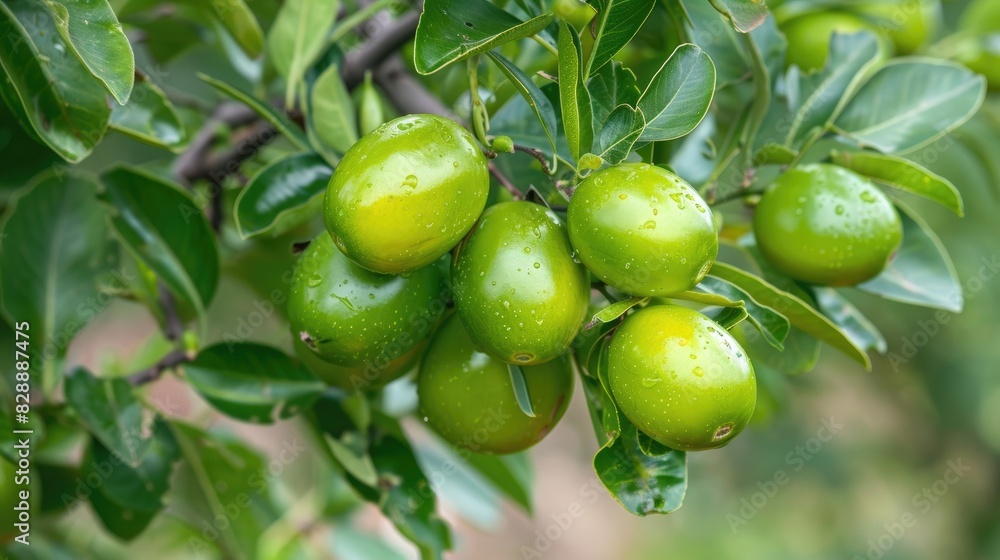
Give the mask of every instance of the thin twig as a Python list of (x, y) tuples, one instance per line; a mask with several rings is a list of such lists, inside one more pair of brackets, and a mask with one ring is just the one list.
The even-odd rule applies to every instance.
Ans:
[(401, 58), (397, 55), (389, 58), (380, 66), (376, 70), (373, 75), (376, 82), (380, 85), (392, 104), (402, 113), (408, 114), (419, 113), (427, 113), (440, 115), (457, 121), (461, 121), (454, 113), (427, 90), (406, 68)]
[(191, 360), (186, 353), (181, 350), (175, 350), (165, 356), (151, 367), (132, 374), (128, 378), (129, 382), (135, 387), (143, 385), (159, 379), (166, 370), (172, 369)]
[(552, 173), (551, 169), (548, 163), (547, 158), (544, 153), (537, 149), (521, 145), (515, 144), (513, 147), (515, 151), (519, 151), (530, 155), (540, 162), (543, 172), (547, 175), (551, 175)]
[(497, 167), (491, 160), (488, 165), (490, 173), (497, 181), (517, 199), (524, 199), (524, 193), (515, 186)]

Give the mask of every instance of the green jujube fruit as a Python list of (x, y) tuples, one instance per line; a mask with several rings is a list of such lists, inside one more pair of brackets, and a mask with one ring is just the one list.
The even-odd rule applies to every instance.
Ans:
[(322, 234), (315, 239), (301, 255), (294, 271), (288, 304), (288, 316), (294, 334), (322, 359), (342, 366), (367, 366), (386, 363), (406, 354), (428, 336), (433, 326), (444, 311), (450, 293), (441, 267), (436, 264), (419, 269), (405, 276), (384, 275), (370, 271), (354, 263), (336, 248), (328, 235)]
[(834, 286), (849, 286), (871, 279), (880, 273), (899, 248), (902, 238), (902, 222), (891, 201), (872, 181), (849, 170), (832, 164), (810, 164), (792, 169), (777, 178), (762, 197), (755, 213), (753, 225), (758, 247), (768, 262), (781, 272), (795, 279), (814, 284)]
[(518, 407), (507, 364), (478, 351), (458, 316), (453, 314), (442, 325), (432, 339), (422, 362), (418, 378), (419, 414), (441, 436), (454, 445), (477, 453), (506, 454), (527, 449), (542, 440), (560, 420), (565, 412), (573, 391), (572, 367), (568, 353), (543, 364), (522, 368), (535, 417), (529, 417)]
[(324, 201), (324, 218), (326, 226), (339, 248), (354, 261), (367, 269), (383, 273), (403, 273), (427, 266), (452, 249), (465, 235), (474, 224), (485, 206), (489, 188), (489, 174), (487, 161), (471, 134), (455, 122), (440, 116), (418, 114), (401, 117), (381, 125), (354, 144), (339, 163), (327, 189)]
[(805, 14), (783, 23), (781, 28), (788, 42), (786, 58), (786, 66), (796, 65), (806, 73), (823, 67), (829, 53), (829, 44), (834, 33), (853, 34), (862, 31), (869, 31), (879, 37), (878, 30), (870, 23), (861, 17), (847, 12), (824, 11)]
[(459, 315), (478, 347), (494, 357), (507, 362), (528, 365), (543, 363), (562, 354), (578, 331), (586, 314), (590, 290), (588, 271), (583, 265), (573, 260), (570, 242), (564, 227), (552, 211), (534, 203), (520, 201), (501, 203), (488, 208), (459, 250), (454, 267), (455, 301)]
[(330, 386), (352, 391), (378, 389), (416, 369), (426, 347), (426, 339), (406, 353), (394, 358), (388, 356), (361, 366), (343, 366), (326, 361), (308, 347), (299, 336), (293, 336), (293, 346), (296, 354), (302, 363), (319, 379)]
[(602, 281), (626, 293), (638, 296), (660, 296), (686, 291), (702, 280), (714, 262), (718, 252), (718, 236), (711, 210), (698, 193), (681, 178), (665, 169), (644, 163), (626, 163), (593, 173), (578, 186), (571, 199), (568, 210), (569, 235), (577, 257)]
[(628, 316), (614, 334), (608, 352), (608, 379), (613, 397), (622, 413), (639, 429), (655, 440), (672, 448), (691, 451), (723, 447), (743, 430), (752, 416), (756, 401), (756, 380), (750, 360), (735, 339), (722, 327), (697, 311), (676, 305), (658, 305), (644, 308)]

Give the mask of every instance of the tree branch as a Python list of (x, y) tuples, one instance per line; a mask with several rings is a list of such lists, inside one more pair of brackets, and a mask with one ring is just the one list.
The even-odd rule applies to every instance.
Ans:
[(440, 115), (461, 122), (457, 116), (426, 89), (417, 79), (412, 76), (403, 63), (401, 58), (397, 55), (389, 58), (377, 68), (373, 76), (376, 82), (380, 85), (392, 104), (403, 113), (427, 113)]
[(177, 366), (190, 361), (190, 357), (182, 350), (175, 350), (165, 356), (150, 368), (132, 374), (127, 378), (132, 386), (137, 387), (159, 379), (166, 370), (175, 368)]
[(490, 161), (488, 164), (491, 175), (507, 190), (517, 199), (524, 199), (524, 193), (515, 186), (497, 167), (494, 162)]

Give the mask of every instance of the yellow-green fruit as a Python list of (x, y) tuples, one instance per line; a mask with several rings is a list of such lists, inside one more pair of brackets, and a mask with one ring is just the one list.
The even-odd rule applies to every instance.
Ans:
[(507, 362), (529, 365), (543, 363), (564, 353), (579, 329), (586, 313), (590, 293), (589, 274), (583, 265), (573, 260), (570, 242), (564, 227), (552, 211), (535, 203), (519, 201), (500, 203), (487, 209), (465, 243), (461, 245), (455, 264), (454, 275), (455, 300), (458, 313), (478, 347), (494, 357)]
[(933, 33), (935, 22), (939, 15), (937, 2), (924, 0), (902, 0), (888, 3), (875, 3), (860, 7), (863, 11), (870, 14), (878, 20), (895, 47), (895, 51), (899, 55), (911, 54), (924, 45), (929, 37)]
[(384, 273), (401, 273), (416, 270), (432, 263), (453, 248), (472, 227), (485, 206), (489, 188), (488, 162), (470, 133), (455, 122), (439, 116), (418, 114), (401, 117), (381, 125), (358, 141), (341, 159), (327, 189), (324, 202), (324, 217), (326, 226), (339, 248), (354, 261), (367, 269)]
[(975, 72), (983, 74), (987, 79), (990, 90), (1000, 90), (1000, 50), (996, 45), (996, 37), (1000, 30), (1000, 3), (995, 0), (974, 0), (966, 9), (962, 16), (960, 24), (960, 32), (970, 37), (968, 47), (958, 55), (958, 59), (969, 68)]
[(581, 29), (591, 21), (596, 14), (596, 10), (587, 3), (581, 0), (554, 0), (553, 7), (555, 14), (577, 29)]
[(882, 271), (898, 249), (902, 238), (902, 224), (898, 214), (886, 195), (869, 180), (849, 170), (831, 164), (810, 164), (792, 169), (779, 177), (766, 191), (757, 207), (753, 224), (757, 243), (764, 257), (779, 271), (795, 279), (814, 284), (837, 286), (853, 285), (875, 277)]
[(735, 339), (721, 326), (694, 310), (674, 305), (659, 305), (642, 309), (628, 316), (613, 336), (608, 355), (608, 378), (614, 399), (625, 416), (642, 431), (657, 441), (672, 448), (691, 451), (717, 448), (726, 444), (742, 431), (752, 417), (756, 401), (756, 382), (751, 362)]
[(503, 454), (521, 451), (541, 441), (561, 419), (568, 405), (573, 389), (573, 378), (570, 357), (566, 354), (543, 364), (522, 368), (535, 417), (530, 417), (523, 413), (517, 403), (507, 364), (477, 350), (457, 314), (447, 318), (433, 338), (422, 362), (418, 379), (419, 413), (431, 427), (453, 445), (479, 453)]
[(436, 264), (419, 269), (405, 276), (384, 275), (370, 271), (357, 265), (336, 249), (328, 235), (323, 234), (315, 238), (296, 263), (288, 304), (288, 314), (293, 333), (324, 360), (340, 365), (366, 367), (389, 362), (407, 353), (428, 336), (434, 324), (443, 313), (450, 291), (446, 286), (442, 267)]
[(569, 235), (577, 257), (602, 281), (624, 292), (639, 296), (669, 295), (690, 289), (704, 278), (718, 254), (718, 238), (711, 210), (697, 192), (680, 177), (662, 168), (642, 163), (626, 163), (593, 173), (581, 183), (572, 196), (568, 210)]
[(328, 385), (348, 390), (367, 390), (380, 388), (414, 370), (423, 354), (426, 347), (425, 340), (409, 351), (393, 359), (387, 357), (379, 361), (362, 366), (347, 367), (328, 362), (304, 345), (299, 336), (293, 336), (293, 344), (296, 354), (304, 365), (319, 379)]
[(796, 65), (805, 72), (823, 67), (828, 55), (830, 39), (834, 33), (851, 34), (866, 30), (878, 34), (876, 28), (867, 21), (858, 16), (844, 12), (824, 11), (806, 14), (795, 18), (783, 24), (782, 29), (788, 42), (786, 60), (786, 66)]

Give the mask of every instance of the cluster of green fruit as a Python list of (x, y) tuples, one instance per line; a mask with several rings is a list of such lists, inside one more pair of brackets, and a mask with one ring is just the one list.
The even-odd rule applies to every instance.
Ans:
[[(299, 257), (289, 302), (289, 317), (300, 358), (325, 382), (349, 389), (377, 388), (417, 368), (421, 416), (454, 445), (489, 454), (520, 451), (540, 441), (564, 415), (573, 389), (573, 344), (588, 337), (581, 331), (591, 300), (591, 277), (622, 294), (651, 298), (654, 303), (629, 314), (613, 332), (608, 351), (608, 384), (618, 407), (633, 424), (657, 441), (676, 449), (695, 450), (724, 446), (747, 425), (755, 407), (756, 383), (750, 359), (728, 331), (701, 313), (669, 302), (669, 296), (691, 289), (710, 272), (720, 245), (713, 213), (695, 189), (670, 171), (649, 164), (626, 163), (591, 173), (574, 189), (564, 221), (548, 207), (525, 201), (502, 202), (486, 207), (490, 183), (488, 162), (470, 133), (450, 120), (431, 115), (409, 115), (384, 124), (357, 142), (342, 159), (327, 189), (323, 210), (328, 233), (318, 236)], [(780, 270), (807, 283), (850, 285), (878, 275), (901, 241), (900, 219), (886, 197), (867, 180), (832, 165), (799, 166), (780, 177), (759, 203), (755, 228), (762, 253)], [(534, 416), (521, 411), (510, 369), (519, 367)], [(446, 313), (452, 299), (456, 313)]]

